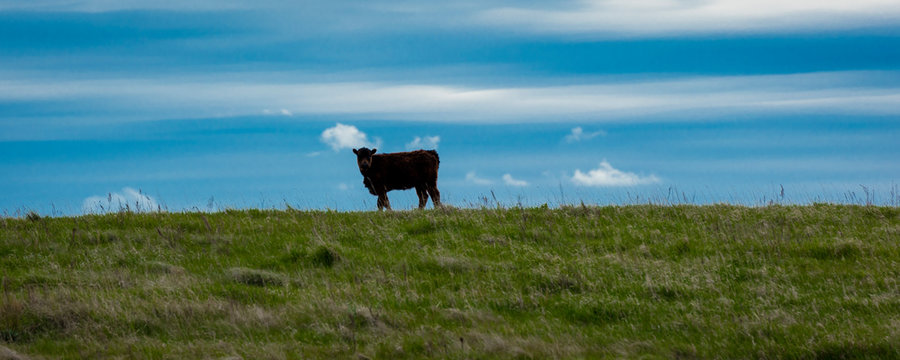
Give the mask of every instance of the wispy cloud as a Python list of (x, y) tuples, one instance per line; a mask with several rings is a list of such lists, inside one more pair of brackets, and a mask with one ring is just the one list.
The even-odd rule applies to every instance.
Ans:
[(374, 143), (370, 141), (365, 133), (354, 126), (337, 123), (335, 126), (324, 130), (320, 137), (321, 141), (329, 146), (336, 152), (342, 149), (348, 149), (362, 147), (378, 147), (380, 142), (378, 138)]
[(209, 78), (188, 79), (40, 80), (14, 79), (0, 80), (0, 101), (92, 103), (104, 113), (153, 118), (172, 117), (232, 116), (255, 114), (267, 104), (276, 104), (278, 109), (294, 109), (292, 115), (390, 116), (397, 119), (427, 121), (497, 122), (550, 121), (560, 118), (587, 121), (619, 120), (629, 117), (650, 118), (674, 114), (711, 118), (729, 114), (792, 113), (867, 114), (900, 115), (900, 88), (896, 84), (900, 71), (876, 72), (833, 72), (781, 75), (696, 77), (667, 79), (654, 81), (638, 80), (575, 85), (488, 88), (435, 84), (426, 85), (367, 82), (325, 83), (273, 83), (262, 81), (223, 82)]
[(585, 186), (604, 187), (631, 186), (651, 184), (660, 182), (660, 179), (654, 175), (644, 177), (634, 173), (626, 172), (613, 168), (609, 162), (603, 160), (597, 169), (590, 170), (588, 173), (584, 173), (577, 169), (571, 179), (574, 184)]
[(301, 2), (282, 0), (198, 0), (190, 1), (168, 0), (28, 0), (0, 0), (0, 11), (39, 11), (96, 13), (126, 11), (171, 11), (190, 12), (236, 10), (264, 13), (268, 28), (279, 28), (282, 33), (301, 31), (353, 32), (403, 28), (424, 31), (431, 29), (449, 29), (487, 31), (499, 29), (518, 33), (565, 34), (606, 37), (670, 37), (697, 34), (726, 34), (812, 32), (891, 26), (900, 21), (900, 4), (894, 0), (759, 0), (755, 1), (733, 0), (578, 0), (546, 2), (497, 0), (416, 3), (401, 1), (359, 2)]
[(600, 130), (602, 131), (597, 131), (585, 133), (581, 127), (576, 127), (570, 130), (572, 131), (564, 138), (566, 142), (571, 143), (587, 140), (591, 139), (598, 136), (605, 136), (607, 132)]
[(508, 174), (504, 174), (502, 178), (505, 184), (509, 186), (520, 187), (528, 186), (529, 184), (527, 181), (515, 179), (511, 175), (507, 173)]
[(104, 196), (92, 196), (85, 199), (82, 203), (82, 209), (83, 213), (88, 214), (114, 212), (126, 210), (137, 212), (144, 212), (157, 211), (159, 208), (157, 201), (142, 191), (127, 187), (120, 192), (111, 192)]
[(503, 28), (540, 33), (585, 35), (603, 37), (670, 37), (697, 34), (735, 34), (758, 33), (814, 32), (825, 30), (841, 30), (892, 25), (900, 21), (900, 3), (893, 0), (795, 0), (791, 1), (773, 0), (746, 1), (742, 0), (659, 0), (641, 1), (619, 0), (582, 0), (573, 2), (555, 2), (553, 7), (498, 7), (480, 12), (475, 18), (482, 24)]
[(489, 180), (490, 179), (481, 178), (476, 175), (475, 171), (471, 171), (466, 174), (466, 176), (465, 180), (468, 182), (478, 185), (489, 185), (493, 184), (493, 181)]
[(440, 141), (440, 136), (428, 136), (422, 137), (416, 136), (411, 142), (406, 144), (406, 148), (409, 150), (420, 149), (437, 149)]
[(290, 110), (286, 109), (281, 109), (277, 111), (274, 111), (270, 109), (265, 109), (261, 112), (265, 115), (276, 115), (289, 116), (293, 116), (293, 114)]

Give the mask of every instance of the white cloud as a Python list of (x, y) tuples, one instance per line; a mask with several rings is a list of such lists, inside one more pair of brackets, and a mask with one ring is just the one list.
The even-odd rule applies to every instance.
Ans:
[(660, 179), (654, 175), (643, 177), (633, 173), (625, 172), (614, 168), (604, 159), (597, 169), (591, 170), (586, 174), (577, 169), (571, 179), (576, 185), (604, 187), (625, 186), (630, 186), (651, 184), (660, 182)]
[(202, 76), (189, 79), (116, 79), (112, 80), (48, 79), (18, 79), (25, 75), (0, 71), (0, 101), (42, 101), (90, 103), (107, 113), (119, 115), (123, 118), (160, 118), (220, 116), (236, 116), (259, 113), (261, 108), (292, 109), (294, 115), (357, 115), (390, 117), (394, 119), (423, 121), (496, 122), (552, 121), (556, 119), (588, 121), (619, 121), (627, 117), (671, 119), (673, 114), (695, 119), (721, 118), (727, 115), (820, 113), (835, 114), (900, 115), (900, 86), (896, 85), (900, 71), (855, 71), (776, 75), (691, 77), (607, 82), (599, 80), (591, 84), (546, 86), (477, 88), (434, 84), (357, 83), (271, 83), (264, 80), (233, 83)]
[(340, 183), (337, 185), (337, 189), (342, 191), (346, 191), (349, 190), (349, 185), (348, 185), (345, 183)]
[(334, 127), (324, 130), (320, 138), (322, 142), (331, 146), (334, 151), (338, 151), (342, 149), (347, 149), (363, 147), (377, 147), (380, 141), (373, 142), (369, 141), (367, 135), (354, 126), (337, 123)]
[(110, 12), (152, 10), (197, 12), (201, 11), (246, 10), (266, 14), (266, 25), (289, 34), (296, 34), (375, 31), (390, 29), (430, 28), (484, 31), (499, 28), (512, 31), (609, 37), (667, 37), (697, 34), (727, 34), (812, 32), (891, 26), (900, 21), (900, 4), (895, 0), (621, 0), (513, 1), (500, 0), (435, 2), (303, 2), (276, 0), (251, 1), (247, 0), (27, 0), (0, 0), (0, 11)]
[(900, 3), (895, 0), (751, 0), (642, 0), (581, 0), (551, 8), (499, 7), (483, 11), (474, 16), (477, 22), (494, 27), (508, 28), (517, 31), (530, 31), (539, 33), (572, 34), (611, 38), (616, 37), (668, 37), (698, 34), (730, 34), (808, 32), (820, 32), (824, 30), (841, 30), (892, 25), (900, 21)]
[(152, 197), (130, 187), (122, 188), (122, 193), (112, 192), (107, 194), (107, 196), (92, 196), (85, 199), (82, 204), (82, 209), (83, 213), (88, 214), (114, 212), (126, 210), (137, 212), (146, 212), (157, 211), (159, 208), (158, 204)]
[(528, 182), (527, 182), (523, 180), (514, 179), (510, 174), (504, 174), (502, 178), (505, 184), (511, 186), (521, 187), (528, 186)]
[(478, 177), (474, 171), (471, 171), (466, 174), (466, 176), (465, 180), (472, 183), (479, 185), (489, 185), (493, 184), (493, 181), (486, 179)]
[(571, 143), (591, 139), (598, 136), (605, 136), (607, 132), (600, 130), (602, 131), (597, 131), (588, 133), (584, 133), (583, 129), (580, 127), (576, 127), (571, 130), (571, 133), (566, 136), (565, 139), (566, 142)]
[(406, 144), (406, 148), (410, 150), (421, 149), (437, 149), (440, 141), (440, 136), (428, 136), (422, 137), (416, 136), (412, 142)]
[(274, 111), (270, 109), (266, 108), (267, 109), (263, 109), (262, 114), (267, 115), (276, 115), (289, 116), (293, 116), (293, 114), (290, 110), (286, 109), (283, 108), (277, 111)]

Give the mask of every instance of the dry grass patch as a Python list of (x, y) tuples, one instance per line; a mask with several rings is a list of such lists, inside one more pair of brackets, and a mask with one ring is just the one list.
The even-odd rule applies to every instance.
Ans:
[(283, 275), (267, 271), (240, 267), (235, 267), (227, 270), (227, 273), (231, 280), (238, 283), (254, 286), (283, 286), (289, 283)]

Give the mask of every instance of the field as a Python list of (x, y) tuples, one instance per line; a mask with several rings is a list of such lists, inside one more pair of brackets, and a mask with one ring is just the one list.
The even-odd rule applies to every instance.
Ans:
[(900, 207), (828, 205), (745, 207), (725, 205), (693, 206), (636, 205), (600, 207), (448, 209), (376, 213), (284, 210), (233, 210), (216, 213), (120, 213), (76, 217), (0, 219), (0, 346), (0, 353), (11, 351), (33, 358), (230, 358), (259, 359), (344, 358), (372, 359), (421, 358), (900, 358)]

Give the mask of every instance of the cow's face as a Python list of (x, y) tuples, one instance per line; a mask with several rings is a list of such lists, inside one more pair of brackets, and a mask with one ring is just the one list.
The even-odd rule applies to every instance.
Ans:
[(357, 160), (358, 166), (361, 172), (365, 172), (371, 167), (372, 163), (372, 156), (376, 153), (377, 149), (369, 149), (364, 147), (359, 149), (353, 149), (353, 151), (357, 156)]

